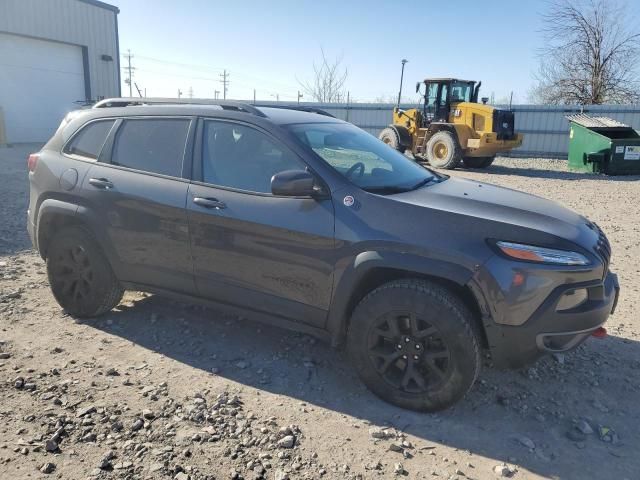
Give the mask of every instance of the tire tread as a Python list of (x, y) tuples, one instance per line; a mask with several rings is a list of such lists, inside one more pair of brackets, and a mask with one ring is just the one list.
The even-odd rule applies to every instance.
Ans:
[[(93, 252), (100, 257), (98, 260), (104, 262), (106, 269), (107, 277), (105, 286), (106, 292), (103, 294), (97, 307), (91, 312), (80, 311), (70, 312), (80, 317), (94, 317), (102, 315), (111, 310), (120, 303), (124, 294), (124, 290), (114, 273), (108, 260), (93, 233), (84, 227), (76, 226), (69, 226), (57, 232), (51, 242), (51, 246), (55, 245), (56, 240), (66, 236), (80, 235), (87, 243), (91, 244)], [(49, 270), (48, 275), (51, 284), (51, 274)]]
[[(481, 349), (479, 340), (480, 336), (479, 328), (473, 317), (472, 313), (457, 295), (446, 288), (431, 281), (418, 279), (401, 279), (388, 282), (374, 289), (362, 298), (353, 311), (352, 318), (362, 311), (373, 298), (379, 295), (393, 294), (392, 291), (398, 289), (410, 290), (429, 297), (445, 306), (452, 314), (462, 328), (463, 334), (472, 345), (473, 367), (472, 378), (465, 390), (456, 395), (456, 401), (464, 397), (470, 390), (480, 374), (481, 366)], [(351, 346), (357, 333), (354, 328), (349, 328), (347, 334), (347, 344)], [(446, 408), (447, 405), (435, 409)]]

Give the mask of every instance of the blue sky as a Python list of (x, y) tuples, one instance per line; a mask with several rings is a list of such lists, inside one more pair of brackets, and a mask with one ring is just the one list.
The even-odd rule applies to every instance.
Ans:
[[(347, 87), (355, 101), (371, 101), (380, 97), (392, 98), (397, 96), (401, 58), (409, 59), (405, 72), (405, 93), (411, 94), (417, 81), (429, 76), (452, 76), (483, 81), (481, 95), (502, 98), (514, 91), (514, 102), (525, 103), (538, 62), (537, 53), (541, 40), (539, 14), (547, 8), (545, 0), (431, 1), (404, 2), (390, 1), (307, 0), (235, 1), (199, 0), (112, 0), (120, 9), (119, 21), (121, 54), (131, 50), (135, 70), (134, 81), (151, 96), (176, 96), (179, 88), (187, 97), (191, 88), (195, 97), (214, 97), (214, 90), (222, 90), (219, 75), (226, 68), (230, 73), (229, 98), (249, 99), (256, 88), (258, 99), (295, 101), (300, 81), (312, 78), (312, 63), (319, 58), (321, 46), (330, 58), (341, 56), (349, 72)], [(128, 93), (128, 87), (123, 84), (123, 95)]]

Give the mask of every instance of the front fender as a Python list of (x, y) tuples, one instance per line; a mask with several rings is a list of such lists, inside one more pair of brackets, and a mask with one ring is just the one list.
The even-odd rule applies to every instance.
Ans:
[(472, 278), (474, 272), (465, 266), (437, 259), (404, 252), (377, 250), (364, 251), (349, 259), (344, 261), (342, 266), (336, 270), (334, 282), (333, 296), (327, 320), (327, 327), (332, 339), (332, 345), (336, 346), (341, 343), (346, 332), (346, 326), (352, 303), (353, 296), (369, 275), (384, 269), (406, 272), (407, 276), (415, 275), (422, 276), (429, 276), (453, 282), (458, 285), (463, 286)]
[(395, 130), (399, 138), (401, 147), (405, 150), (412, 149), (413, 145), (413, 139), (411, 134), (407, 128), (401, 125), (394, 124), (394, 125), (389, 126)]

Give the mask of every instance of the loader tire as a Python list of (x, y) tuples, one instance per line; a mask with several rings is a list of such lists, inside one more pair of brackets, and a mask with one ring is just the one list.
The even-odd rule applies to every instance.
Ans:
[(401, 144), (399, 135), (395, 129), (390, 127), (388, 127), (383, 129), (379, 135), (379, 139), (392, 148), (403, 153), (405, 149)]
[(436, 168), (443, 169), (455, 169), (459, 164), (462, 158), (462, 152), (459, 144), (454, 134), (448, 131), (441, 131), (434, 134), (427, 143), (426, 155), (430, 165)]

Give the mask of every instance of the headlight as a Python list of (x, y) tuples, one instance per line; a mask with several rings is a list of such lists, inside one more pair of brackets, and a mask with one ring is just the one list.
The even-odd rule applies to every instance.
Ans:
[(559, 265), (587, 265), (591, 263), (585, 256), (577, 252), (553, 249), (523, 244), (501, 241), (497, 241), (496, 246), (506, 255), (514, 259), (540, 263), (547, 263)]

